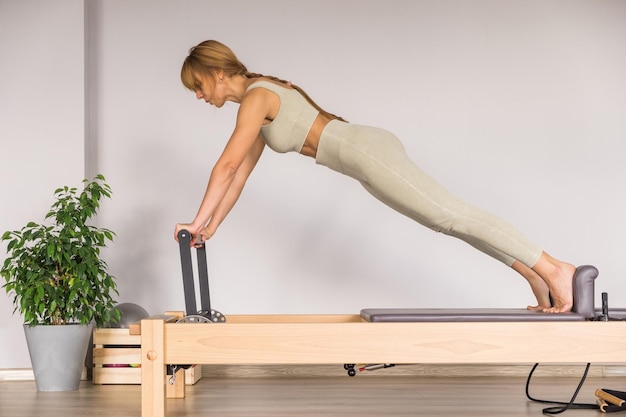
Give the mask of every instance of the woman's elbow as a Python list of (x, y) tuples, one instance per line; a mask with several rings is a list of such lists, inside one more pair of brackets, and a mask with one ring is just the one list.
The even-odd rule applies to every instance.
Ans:
[(237, 172), (238, 167), (233, 164), (225, 163), (216, 164), (213, 170), (213, 175), (224, 180), (232, 180), (235, 176)]

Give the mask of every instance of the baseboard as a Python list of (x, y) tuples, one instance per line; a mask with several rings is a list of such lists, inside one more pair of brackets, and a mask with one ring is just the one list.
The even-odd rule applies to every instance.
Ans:
[[(13, 382), (22, 381), (35, 381), (33, 370), (26, 368), (24, 369), (0, 369), (0, 382), (7, 381), (15, 381)], [(81, 377), (81, 380), (85, 380), (89, 379), (86, 366), (83, 370)]]
[(0, 381), (34, 381), (34, 375), (32, 369), (0, 369)]

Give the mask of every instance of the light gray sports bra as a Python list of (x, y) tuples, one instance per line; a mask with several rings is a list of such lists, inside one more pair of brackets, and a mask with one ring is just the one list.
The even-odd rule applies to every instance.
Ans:
[(277, 116), (268, 124), (264, 125), (261, 129), (261, 133), (267, 145), (273, 150), (280, 153), (292, 152), (300, 152), (303, 146), (309, 131), (319, 112), (296, 90), (284, 87), (274, 83), (266, 81), (257, 81), (250, 85), (246, 91), (260, 87), (271, 91), (277, 94), (280, 100), (280, 106)]

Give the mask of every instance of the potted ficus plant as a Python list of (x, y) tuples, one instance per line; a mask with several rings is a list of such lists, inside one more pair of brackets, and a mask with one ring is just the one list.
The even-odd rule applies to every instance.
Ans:
[[(108, 241), (112, 241), (114, 234), (111, 230), (88, 224), (89, 220), (98, 212), (102, 198), (111, 198), (111, 189), (102, 175), (98, 175), (92, 180), (83, 180), (84, 186), (82, 190), (65, 186), (55, 190), (53, 203), (45, 218), (50, 224), (30, 222), (19, 230), (4, 232), (1, 240), (7, 242), (7, 256), (0, 271), (7, 294), (13, 297), (14, 313), (18, 311), (24, 318), (24, 327), (38, 390), (43, 391), (73, 390), (78, 388), (93, 325), (100, 326), (120, 318), (120, 314), (114, 307), (113, 295), (117, 293), (115, 278), (108, 273), (107, 266), (100, 253)], [(68, 359), (72, 353), (78, 356), (71, 364), (62, 364), (61, 360)]]

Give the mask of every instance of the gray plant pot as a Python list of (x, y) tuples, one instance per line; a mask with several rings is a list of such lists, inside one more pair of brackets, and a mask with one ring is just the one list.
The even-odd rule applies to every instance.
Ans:
[(24, 324), (24, 328), (38, 391), (65, 391), (78, 390), (93, 325), (87, 325), (70, 324), (57, 326), (49, 325), (42, 325), (31, 327)]

